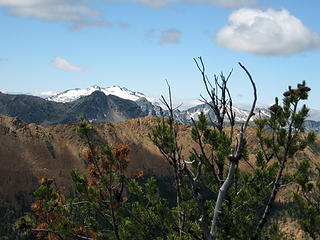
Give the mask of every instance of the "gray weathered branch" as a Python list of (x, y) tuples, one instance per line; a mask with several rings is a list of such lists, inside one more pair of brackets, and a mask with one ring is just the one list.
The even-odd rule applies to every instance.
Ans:
[(244, 124), (242, 125), (240, 133), (239, 141), (235, 150), (233, 154), (229, 156), (230, 165), (228, 174), (226, 179), (223, 184), (219, 190), (214, 212), (214, 215), (212, 219), (212, 223), (210, 233), (210, 240), (215, 240), (217, 236), (218, 228), (218, 223), (220, 215), (222, 211), (222, 204), (226, 197), (227, 192), (233, 182), (237, 164), (242, 157), (245, 141), (244, 142), (245, 133), (249, 123), (250, 119), (254, 114), (254, 110), (256, 105), (257, 97), (257, 92), (256, 87), (251, 75), (245, 67), (240, 63), (239, 64), (246, 73), (250, 81), (253, 88), (254, 95), (254, 99), (252, 105), (251, 110)]

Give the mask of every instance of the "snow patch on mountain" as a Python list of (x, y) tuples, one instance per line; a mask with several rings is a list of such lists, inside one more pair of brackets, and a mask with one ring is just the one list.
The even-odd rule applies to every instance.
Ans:
[[(48, 101), (61, 102), (65, 103), (74, 101), (82, 97), (90, 95), (97, 90), (107, 95), (114, 95), (118, 97), (136, 102), (146, 116), (168, 116), (169, 113), (166, 110), (166, 108), (159, 98), (147, 96), (142, 93), (132, 91), (124, 87), (116, 86), (103, 88), (96, 85), (85, 89), (78, 88), (65, 91), (46, 98)], [(173, 99), (174, 105), (178, 102), (182, 103), (186, 106), (184, 108), (180, 107), (174, 111), (175, 119), (179, 122), (187, 124), (192, 124), (192, 119), (198, 120), (198, 115), (202, 112), (213, 121), (215, 120), (215, 116), (211, 108), (206, 104), (199, 104), (200, 100), (188, 101), (186, 103), (181, 99)], [(245, 107), (233, 106), (233, 111), (235, 114), (235, 120), (238, 122), (245, 122), (249, 114), (249, 110)], [(254, 110), (255, 116), (251, 120), (261, 117), (269, 117), (270, 115), (269, 110), (264, 107), (259, 107)], [(320, 110), (311, 110), (308, 119), (316, 120), (320, 119)]]
[(104, 88), (95, 85), (91, 87), (84, 89), (77, 88), (65, 91), (52, 96), (47, 98), (46, 99), (50, 101), (59, 102), (64, 102), (62, 103), (70, 102), (74, 101), (82, 97), (90, 95), (94, 92), (96, 91), (100, 91), (107, 95), (114, 95), (121, 98), (129, 100), (136, 101), (142, 97), (146, 98), (149, 101), (153, 102), (155, 100), (154, 99), (150, 97), (150, 98), (139, 92), (135, 92), (127, 89), (123, 87), (115, 86)]

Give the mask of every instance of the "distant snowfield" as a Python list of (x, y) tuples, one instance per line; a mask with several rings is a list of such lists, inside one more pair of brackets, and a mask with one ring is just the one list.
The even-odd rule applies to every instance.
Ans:
[[(153, 105), (152, 109), (159, 105), (163, 109), (167, 109), (162, 102), (160, 97), (148, 96), (140, 92), (132, 91), (124, 87), (114, 86), (103, 88), (99, 86), (95, 85), (90, 87), (83, 89), (78, 88), (72, 89), (57, 93), (50, 91), (32, 94), (27, 94), (37, 96), (44, 98), (49, 101), (59, 102), (64, 103), (71, 102), (83, 97), (91, 95), (94, 91), (100, 91), (107, 95), (114, 95), (121, 98), (134, 101), (138, 101), (139, 99), (144, 98)], [(182, 123), (184, 120), (188, 121), (192, 118), (196, 120), (199, 113), (202, 111), (205, 113), (209, 113), (210, 107), (205, 105), (198, 99), (186, 99), (172, 98), (174, 108), (179, 107), (179, 115), (175, 116), (178, 118), (182, 118)], [(238, 103), (234, 105), (233, 110), (236, 114), (236, 121), (244, 121), (248, 115), (248, 111), (252, 106), (248, 104), (244, 104)], [(310, 109), (309, 115), (306, 120), (320, 121), (320, 109)], [(258, 103), (256, 109), (256, 113), (260, 112), (261, 116), (269, 116), (268, 106), (264, 104)], [(27, 93), (14, 93), (0, 90), (0, 92), (7, 94), (25, 94)]]
[(47, 98), (46, 99), (50, 101), (61, 102), (65, 103), (73, 101), (85, 96), (91, 95), (92, 93), (96, 91), (100, 91), (107, 95), (114, 95), (124, 99), (135, 101), (142, 97), (146, 98), (147, 100), (151, 102), (155, 101), (155, 99), (151, 97), (148, 97), (143, 94), (138, 92), (134, 92), (123, 87), (115, 86), (104, 88), (95, 85), (95, 86), (90, 87), (85, 89), (76, 88), (76, 89), (67, 90)]
[[(107, 95), (114, 95), (119, 97), (125, 99), (136, 101), (142, 97), (147, 99), (150, 102), (155, 105), (160, 106), (164, 108), (164, 104), (161, 101), (161, 97), (150, 96), (146, 96), (145, 94), (138, 92), (132, 91), (124, 87), (117, 86), (107, 87), (105, 88), (95, 85), (85, 89), (76, 88), (57, 93), (49, 91), (36, 94), (35, 95), (42, 97), (50, 101), (61, 102), (65, 103), (73, 101), (85, 96), (91, 95), (94, 91), (101, 91)], [(184, 99), (174, 98), (172, 99), (174, 107), (180, 106), (179, 109), (181, 110), (185, 110), (203, 103), (197, 99)]]
[[(151, 97), (139, 92), (135, 92), (123, 87), (115, 86), (103, 88), (97, 86), (93, 86), (85, 89), (76, 88), (55, 94), (51, 91), (34, 94), (26, 94), (44, 98), (40, 101), (36, 101), (55, 109), (55, 106), (64, 107), (65, 104), (56, 104), (59, 103), (66, 103), (66, 106), (74, 106), (74, 104), (69, 105), (67, 104), (81, 98), (80, 102), (75, 102), (77, 103), (87, 105), (87, 99), (90, 104), (93, 104), (89, 96), (96, 91), (99, 91), (105, 94), (98, 94), (96, 99), (103, 101), (105, 99), (104, 95), (115, 96), (119, 98), (117, 102), (121, 102), (126, 105), (122, 105), (117, 110), (118, 113), (127, 112), (131, 118), (146, 116), (168, 117), (171, 114), (161, 102), (159, 97)], [(198, 116), (202, 112), (212, 121), (216, 121), (216, 117), (214, 111), (209, 105), (197, 100), (186, 100), (175, 98), (173, 99), (173, 107), (175, 108), (173, 112), (175, 120), (180, 123), (189, 125), (198, 120)], [(106, 105), (100, 104), (98, 108), (93, 107), (92, 110), (87, 118), (89, 122), (101, 122), (110, 121), (109, 117), (108, 102)], [(311, 109), (308, 119), (313, 121), (305, 121), (305, 132), (314, 131), (320, 134), (320, 111), (315, 109)], [(235, 121), (238, 123), (246, 121), (250, 113), (251, 106), (248, 104), (235, 104), (232, 108), (233, 113), (235, 116)], [(267, 105), (258, 104), (254, 112), (255, 114), (250, 120), (252, 121), (260, 117), (270, 117), (270, 112)], [(125, 106), (130, 103), (123, 99), (134, 101), (136, 104), (131, 103), (135, 110), (131, 112)], [(6, 94), (11, 94), (22, 95), (18, 93), (7, 92), (4, 94), (0, 94), (2, 98), (6, 98)], [(45, 95), (53, 93), (52, 96), (47, 97)], [(22, 97), (22, 99), (34, 99), (32, 98), (26, 98)], [(183, 106), (179, 106), (182, 102)], [(51, 108), (47, 111), (50, 112)], [(92, 105), (86, 107), (92, 107)]]
[[(153, 104), (159, 106), (163, 108), (165, 107), (161, 101), (161, 97), (147, 96), (143, 93), (132, 91), (124, 87), (117, 86), (107, 87), (105, 88), (95, 85), (88, 88), (84, 89), (77, 88), (64, 91), (60, 93), (47, 94), (51, 92), (44, 92), (44, 94), (36, 94), (46, 99), (46, 100), (65, 103), (74, 101), (82, 97), (87, 96), (91, 94), (95, 91), (100, 91), (107, 95), (114, 95), (121, 98), (129, 100), (136, 101), (141, 98), (145, 98), (146, 99)], [(201, 104), (200, 100), (186, 99), (187, 100), (181, 99), (173, 99), (174, 106), (182, 105), (178, 109), (184, 110), (197, 105)]]
[[(146, 96), (144, 93), (132, 91), (124, 87), (117, 86), (113, 86), (104, 88), (96, 85), (83, 89), (77, 88), (68, 90), (58, 93), (51, 92), (49, 91), (44, 93), (34, 94), (45, 98), (45, 99), (49, 101), (60, 102), (65, 103), (74, 101), (82, 97), (91, 95), (95, 91), (100, 91), (107, 95), (114, 95), (121, 98), (129, 100), (136, 101), (141, 98), (145, 98), (154, 105), (159, 106), (165, 108), (164, 104), (161, 102), (160, 97)], [(179, 110), (188, 112), (193, 118), (199, 114), (199, 109), (191, 113), (188, 110), (203, 103), (198, 99), (184, 99), (174, 98), (172, 99), (174, 107), (180, 106)], [(247, 104), (235, 104), (234, 110), (239, 118), (238, 120), (245, 120), (247, 113), (247, 111), (251, 106)], [(307, 119), (311, 120), (320, 121), (320, 110), (312, 109), (311, 108), (309, 116)], [(259, 108), (263, 111), (263, 114), (267, 114), (266, 110), (267, 106), (262, 104), (258, 104)], [(202, 109), (206, 112), (210, 110), (207, 109)], [(5, 93), (5, 91), (2, 92)]]

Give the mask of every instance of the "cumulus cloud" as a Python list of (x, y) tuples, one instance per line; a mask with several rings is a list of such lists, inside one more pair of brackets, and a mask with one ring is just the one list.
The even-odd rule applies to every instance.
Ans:
[(292, 15), (286, 9), (278, 11), (271, 9), (264, 11), (256, 9), (248, 9), (244, 8), (233, 12), (229, 17), (228, 25), (219, 30), (215, 37), (215, 40), (217, 44), (230, 50), (248, 52), (257, 55), (288, 55), (320, 47), (320, 35), (307, 28), (299, 19)]
[(61, 0), (0, 0), (0, 6), (5, 7), (7, 12), (13, 15), (24, 17), (39, 19), (50, 21), (65, 22), (71, 23), (71, 24), (75, 29), (80, 26), (90, 27), (94, 27), (101, 26), (102, 19), (102, 15), (100, 11), (89, 6), (82, 0), (67, 0), (69, 1)]
[(65, 59), (61, 57), (55, 56), (52, 61), (52, 65), (57, 68), (62, 70), (74, 72), (78, 72), (85, 71), (85, 69), (81, 67), (70, 63)]
[(182, 32), (176, 29), (168, 29), (170, 30), (162, 31), (161, 33), (160, 40), (160, 44), (176, 44), (180, 43)]
[(256, 0), (108, 0), (106, 1), (113, 2), (118, 1), (140, 3), (148, 6), (154, 8), (161, 8), (166, 6), (172, 3), (183, 3), (202, 4), (208, 4), (220, 7), (227, 8), (251, 7), (258, 7), (259, 5), (258, 1)]

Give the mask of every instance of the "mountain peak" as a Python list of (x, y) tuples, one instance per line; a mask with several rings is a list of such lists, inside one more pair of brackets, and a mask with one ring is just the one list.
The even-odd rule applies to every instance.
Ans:
[(97, 85), (93, 85), (93, 86), (83, 89), (77, 88), (68, 90), (46, 98), (46, 100), (57, 102), (64, 102), (62, 103), (70, 102), (74, 101), (82, 97), (87, 96), (91, 94), (96, 91), (100, 91), (104, 93), (106, 95), (114, 95), (124, 99), (135, 101), (142, 97), (149, 99), (144, 94), (137, 92), (132, 91), (124, 87), (116, 86), (114, 86), (103, 88)]
[(88, 88), (86, 89), (94, 89), (101, 90), (101, 87), (97, 85), (94, 85)]

